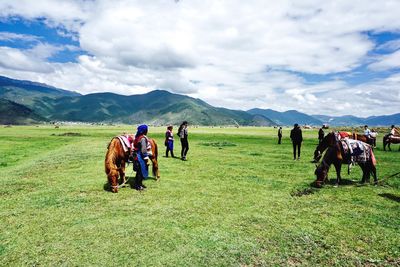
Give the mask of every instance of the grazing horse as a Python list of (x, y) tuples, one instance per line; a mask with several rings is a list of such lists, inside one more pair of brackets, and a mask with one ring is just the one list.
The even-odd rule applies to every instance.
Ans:
[[(112, 192), (117, 193), (119, 186), (118, 177), (120, 177), (122, 184), (126, 183), (125, 174), (125, 166), (128, 161), (129, 156), (132, 150), (128, 149), (124, 149), (124, 146), (121, 141), (118, 137), (114, 137), (109, 143), (108, 148), (105, 159), (105, 172), (107, 176)], [(158, 148), (156, 143), (154, 139), (148, 138), (149, 143), (150, 141), (152, 152), (152, 159), (151, 157), (153, 174), (156, 178), (158, 181), (160, 177), (159, 173), (157, 157), (158, 157)], [(128, 139), (134, 140), (134, 135), (127, 135)]]
[(327, 134), (317, 146), (314, 152), (314, 160), (311, 162), (315, 163), (319, 162), (319, 160), (321, 159), (323, 152), (329, 147), (334, 147), (337, 141), (336, 140), (335, 133), (333, 132), (331, 132)]
[[(395, 144), (400, 144), (400, 136), (396, 136), (387, 134), (383, 138), (383, 147), (385, 152), (386, 150), (386, 144), (391, 152), (390, 144), (392, 143)], [(400, 148), (399, 146), (399, 150), (400, 152)]]
[[(321, 187), (325, 180), (327, 180), (329, 168), (332, 163), (335, 167), (337, 176), (336, 185), (340, 184), (341, 178), (341, 167), (343, 163), (350, 163), (350, 155), (344, 151), (344, 149), (339, 146), (334, 145), (328, 148), (319, 166), (316, 167), (315, 174), (317, 176), (316, 183), (316, 187)], [(365, 158), (358, 157), (354, 157), (354, 161), (358, 163), (361, 168), (363, 172), (362, 183), (369, 181), (370, 176), (371, 172), (374, 178), (374, 183), (377, 184), (376, 165), (376, 161), (374, 156), (373, 151), (370, 145), (363, 143), (366, 155)]]

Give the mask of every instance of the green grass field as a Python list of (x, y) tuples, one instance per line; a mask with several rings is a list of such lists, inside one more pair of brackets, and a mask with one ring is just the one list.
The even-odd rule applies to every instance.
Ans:
[[(284, 129), (283, 145), (277, 145), (276, 128), (190, 128), (188, 162), (164, 157), (163, 136), (165, 128), (150, 128), (149, 136), (155, 138), (159, 144), (161, 181), (145, 180), (147, 188), (144, 192), (138, 192), (128, 187), (121, 189), (117, 195), (106, 190), (106, 177), (104, 171), (104, 159), (107, 144), (114, 135), (135, 131), (130, 126), (78, 127), (22, 126), (0, 129), (0, 266), (7, 266), (218, 266), (400, 266), (400, 177), (385, 180), (380, 186), (359, 186), (362, 171), (356, 166), (350, 175), (343, 168), (342, 175), (346, 184), (336, 188), (329, 184), (321, 189), (309, 189), (314, 179), (314, 165), (310, 163), (316, 144), (317, 130), (303, 130), (304, 140), (301, 161), (293, 161), (288, 129)], [(392, 152), (383, 152), (380, 136), (376, 152), (378, 177), (383, 178), (400, 170), (400, 153), (396, 144)], [(175, 153), (179, 156), (180, 146), (178, 139), (175, 143)], [(128, 178), (134, 175), (130, 167), (127, 172)], [(332, 168), (330, 178), (336, 177)]]

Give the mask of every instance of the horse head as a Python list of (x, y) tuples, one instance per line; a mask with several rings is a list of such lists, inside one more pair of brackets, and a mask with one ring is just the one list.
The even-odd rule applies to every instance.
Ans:
[(322, 185), (325, 181), (327, 178), (327, 176), (329, 167), (324, 161), (318, 166), (317, 164), (314, 174), (316, 175), (316, 179), (315, 183), (317, 187), (322, 187)]
[(312, 162), (313, 163), (318, 163), (322, 156), (322, 155), (321, 151), (317, 148), (314, 152), (314, 158)]

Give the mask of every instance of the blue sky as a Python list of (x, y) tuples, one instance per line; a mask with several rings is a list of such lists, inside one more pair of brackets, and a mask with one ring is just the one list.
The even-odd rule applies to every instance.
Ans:
[(400, 112), (400, 21), (396, 11), (400, 10), (400, 2), (388, 0), (375, 3), (368, 1), (328, 3), (324, 1), (283, 1), (276, 3), (252, 0), (246, 2), (233, 0), (229, 2), (221, 1), (124, 1), (41, 1), (0, 1), (0, 75), (16, 78), (42, 82), (65, 89), (87, 93), (110, 91), (125, 95), (145, 93), (158, 88), (200, 98), (213, 105), (236, 109), (269, 108), (281, 111), (295, 109), (310, 114), (370, 116)]

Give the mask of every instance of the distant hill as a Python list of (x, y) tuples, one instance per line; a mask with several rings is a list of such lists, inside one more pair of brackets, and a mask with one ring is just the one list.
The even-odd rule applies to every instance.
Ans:
[(73, 97), (64, 97), (56, 99), (52, 102), (52, 109), (48, 118), (54, 120), (77, 121), (105, 122), (126, 123), (140, 123), (144, 122), (163, 125), (169, 123), (177, 124), (185, 120), (189, 121), (191, 124), (208, 125), (275, 125), (272, 121), (267, 118), (252, 115), (247, 112), (214, 107), (201, 100), (160, 90), (156, 90), (146, 94), (126, 96), (110, 93), (99, 93)]
[(326, 123), (333, 126), (358, 126), (364, 124), (364, 119), (349, 115), (344, 116), (340, 116), (334, 117), (336, 116), (318, 115), (311, 115), (315, 118), (318, 119), (324, 123)]
[(303, 113), (299, 112), (295, 110), (289, 110), (284, 112), (280, 112), (270, 109), (260, 109), (256, 108), (254, 109), (248, 110), (247, 112), (254, 115), (261, 115), (270, 119), (274, 122), (279, 125), (292, 125), (296, 123), (300, 125), (305, 125), (303, 124), (312, 125), (322, 125), (322, 121), (318, 119)]
[(1, 76), (0, 77), (0, 97), (23, 105), (33, 110), (39, 114), (46, 115), (51, 105), (51, 101), (54, 99), (65, 96), (78, 96), (81, 94), (65, 90), (50, 86), (45, 84), (21, 80), (17, 80)]
[(377, 116), (372, 116), (365, 118), (361, 118), (349, 115), (343, 116), (337, 116), (315, 115), (311, 115), (320, 120), (333, 126), (358, 126), (362, 125), (377, 126), (386, 126), (394, 124), (395, 125), (400, 125), (400, 113), (397, 114)]
[(0, 98), (0, 124), (11, 124), (15, 125), (28, 124), (32, 124), (46, 121), (48, 120), (44, 118), (35, 113), (34, 111), (27, 107), (9, 100), (4, 99)]
[(369, 117), (365, 120), (365, 124), (369, 125), (378, 126), (382, 126), (391, 125), (393, 124), (398, 126), (399, 124), (400, 126), (400, 113), (395, 113), (397, 114), (378, 116), (373, 116)]
[(204, 125), (233, 125), (266, 126), (304, 124), (317, 126), (327, 123), (333, 126), (347, 126), (367, 124), (372, 126), (381, 125), (400, 124), (400, 113), (386, 116), (376, 116), (365, 118), (360, 118), (353, 116), (345, 116), (337, 117), (321, 115), (315, 115), (311, 116), (294, 110), (280, 112), (269, 109), (252, 109), (248, 111), (233, 110), (211, 106), (202, 100), (161, 90), (156, 90), (146, 94), (126, 96), (112, 93), (98, 93), (85, 95), (40, 83), (8, 78), (0, 75), (0, 97), (2, 105), (0, 112), (0, 117), (14, 124), (10, 118), (11, 113), (15, 116), (15, 124), (47, 120), (60, 121), (99, 122), (136, 124), (141, 123), (147, 123), (155, 125), (178, 124), (184, 120), (188, 120), (191, 124)]

